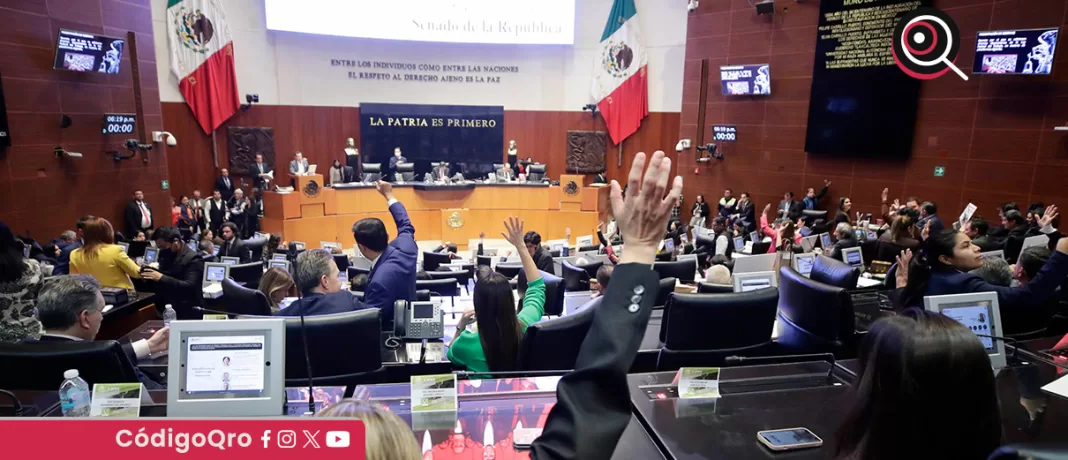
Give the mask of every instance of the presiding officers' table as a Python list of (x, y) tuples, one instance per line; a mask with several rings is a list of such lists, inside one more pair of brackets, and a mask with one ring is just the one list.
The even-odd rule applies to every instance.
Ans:
[[(544, 241), (565, 238), (565, 230), (571, 227), (573, 235), (590, 235), (608, 210), (608, 187), (583, 187), (581, 175), (562, 177), (560, 186), (518, 183), (472, 183), (441, 185), (416, 183), (394, 184), (393, 193), (403, 203), (416, 230), (416, 240), (449, 240), (465, 250), (469, 240), (478, 238), (480, 231), (495, 235), (507, 217), (516, 215), (525, 220), (527, 229), (538, 231)], [(261, 223), (262, 231), (281, 234), (284, 240), (305, 242), (308, 248), (318, 247), (321, 241), (353, 244), (352, 225), (361, 218), (374, 217), (383, 220), (391, 237), (396, 236), (396, 228), (385, 201), (371, 184), (344, 184), (333, 187), (322, 187), (322, 176), (301, 176), (294, 191), (290, 193), (264, 192), (264, 216)]]

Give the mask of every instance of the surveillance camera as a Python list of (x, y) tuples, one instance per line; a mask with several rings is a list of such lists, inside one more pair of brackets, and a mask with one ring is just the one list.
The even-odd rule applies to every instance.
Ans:
[(165, 141), (164, 140), (165, 137), (167, 146), (177, 146), (177, 141), (173, 134), (169, 132), (165, 131), (153, 131), (153, 142), (157, 143)]
[(693, 12), (697, 10), (699, 6), (699, 4), (698, 0), (689, 0), (688, 6), (687, 7), (689, 12)]

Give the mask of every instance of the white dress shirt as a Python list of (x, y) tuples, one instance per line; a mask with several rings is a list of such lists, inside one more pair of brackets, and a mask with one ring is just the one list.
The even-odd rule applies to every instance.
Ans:
[(141, 225), (144, 229), (152, 226), (152, 220), (151, 213), (145, 205), (144, 201), (137, 201), (138, 207), (140, 208), (142, 216)]

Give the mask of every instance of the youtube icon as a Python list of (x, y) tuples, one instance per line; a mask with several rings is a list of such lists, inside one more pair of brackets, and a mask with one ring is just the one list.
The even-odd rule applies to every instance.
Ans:
[(348, 431), (329, 431), (326, 435), (326, 446), (330, 448), (348, 448), (350, 444), (350, 435)]

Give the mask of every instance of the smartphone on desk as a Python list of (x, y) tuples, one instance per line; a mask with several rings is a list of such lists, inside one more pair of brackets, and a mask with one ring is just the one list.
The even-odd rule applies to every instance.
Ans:
[(807, 428), (799, 427), (785, 429), (761, 431), (757, 433), (757, 437), (760, 442), (770, 449), (776, 451), (783, 451), (801, 449), (822, 446), (823, 441)]

